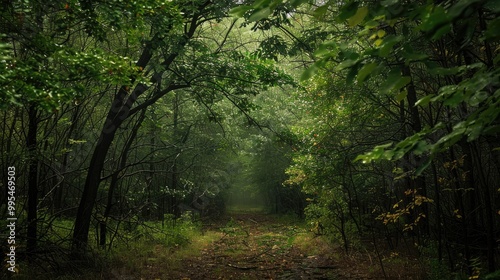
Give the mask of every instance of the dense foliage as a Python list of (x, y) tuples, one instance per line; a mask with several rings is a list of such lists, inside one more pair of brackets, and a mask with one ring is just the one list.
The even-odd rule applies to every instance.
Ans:
[[(30, 262), (56, 262), (52, 256), (64, 250), (75, 260), (99, 248), (109, 250), (124, 231), (147, 221), (159, 221), (168, 227), (189, 213), (201, 221), (223, 214), (228, 199), (235, 191), (261, 198), (270, 212), (303, 215), (314, 232), (340, 242), (346, 252), (361, 249), (366, 241), (385, 240), (389, 249), (415, 251), (429, 267), (428, 278), (456, 275), (475, 279), (499, 270), (500, 210), (500, 87), (499, 52), (500, 4), (493, 0), (407, 1), (306, 1), (260, 0), (256, 1), (158, 0), (132, 1), (60, 1), (4, 0), (0, 12), (0, 64), (1, 168), (4, 174), (9, 166), (16, 168), (16, 200), (17, 236), (27, 246), (18, 248)], [(8, 177), (2, 176), (1, 213), (8, 216)], [(53, 225), (73, 221), (64, 232)]]

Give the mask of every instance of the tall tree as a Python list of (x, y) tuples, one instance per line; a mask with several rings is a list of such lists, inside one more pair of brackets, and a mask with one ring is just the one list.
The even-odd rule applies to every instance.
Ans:
[[(371, 172), (382, 170), (372, 175), (381, 179), (381, 185), (391, 187), (388, 199), (372, 206), (386, 225), (397, 225), (401, 231), (413, 231), (420, 242), (425, 243), (431, 238), (437, 238), (439, 244), (453, 241), (460, 245), (455, 251), (447, 250), (450, 268), (454, 268), (457, 256), (464, 256), (459, 262), (465, 263), (469, 274), (473, 273), (473, 257), (486, 252), (487, 269), (492, 272), (497, 266), (494, 237), (499, 225), (493, 217), (497, 202), (490, 198), (495, 195), (493, 180), (498, 179), (498, 99), (499, 89), (498, 53), (494, 51), (498, 44), (498, 6), (492, 1), (411, 2), (399, 1), (347, 1), (340, 3), (333, 1), (283, 1), (275, 0), (241, 5), (233, 10), (235, 15), (270, 22), (275, 19), (277, 10), (286, 5), (293, 7), (308, 2), (302, 10), (328, 25), (322, 25), (328, 32), (323, 44), (315, 49), (314, 62), (301, 77), (311, 83), (308, 79), (329, 70), (331, 76), (345, 75), (344, 81), (332, 89), (347, 92), (343, 87), (346, 83), (368, 98), (368, 107), (382, 109), (381, 119), (394, 120), (398, 126), (389, 126), (388, 134), (379, 134), (373, 138), (374, 148), (367, 152), (359, 149), (357, 160), (369, 164), (366, 168)], [(326, 177), (342, 174), (341, 170), (322, 170), (324, 164), (304, 164), (319, 156), (307, 146), (302, 150), (307, 156), (301, 157), (302, 168), (293, 171), (294, 178), (312, 187), (321, 189), (323, 181), (314, 180), (319, 173)], [(394, 165), (392, 172), (379, 165), (388, 160)], [(339, 163), (337, 158), (320, 158), (331, 164)], [(339, 211), (338, 207), (323, 213), (329, 215)], [(346, 138), (350, 142), (360, 137), (353, 135)], [(446, 186), (454, 186), (451, 197)], [(322, 193), (317, 200), (328, 197), (328, 193)], [(436, 165), (432, 172), (426, 169), (432, 164)], [(455, 231), (460, 223), (465, 231)], [(341, 109), (328, 108), (325, 112), (337, 111)], [(345, 184), (344, 180), (338, 180), (340, 186)], [(448, 233), (443, 241), (443, 231)], [(351, 36), (342, 40), (348, 32)], [(322, 79), (313, 80), (313, 85)], [(471, 250), (473, 246), (482, 250)], [(321, 99), (312, 103), (325, 102)], [(442, 219), (445, 214), (450, 219)], [(314, 141), (314, 147), (320, 142)], [(435, 207), (435, 201), (441, 204)]]
[(256, 94), (261, 87), (286, 82), (272, 64), (262, 62), (234, 51), (226, 53), (220, 52), (225, 43), (224, 39), (216, 49), (207, 48), (193, 39), (202, 34), (205, 26), (225, 16), (225, 12), (233, 5), (232, 1), (213, 2), (209, 1), (179, 1), (179, 3), (168, 2), (173, 6), (177, 4), (183, 7), (178, 10), (173, 9), (168, 13), (164, 12), (155, 20), (164, 20), (167, 24), (157, 25), (158, 22), (151, 21), (151, 37), (146, 40), (135, 66), (143, 75), (148, 77), (148, 82), (136, 81), (136, 76), (131, 76), (130, 81), (116, 92), (108, 112), (90, 161), (85, 183), (76, 218), (73, 239), (73, 249), (77, 252), (86, 248), (93, 207), (96, 200), (106, 157), (118, 130), (127, 119), (156, 102), (170, 92), (181, 89), (194, 88), (195, 100), (204, 103), (209, 103), (219, 94), (229, 100), (239, 109), (244, 110), (250, 105), (244, 95), (249, 94)]

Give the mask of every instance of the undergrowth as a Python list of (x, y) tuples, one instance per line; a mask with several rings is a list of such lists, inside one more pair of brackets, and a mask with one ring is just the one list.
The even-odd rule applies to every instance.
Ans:
[[(189, 212), (179, 218), (175, 218), (171, 215), (166, 215), (164, 221), (145, 221), (133, 220), (122, 223), (110, 223), (110, 228), (108, 241), (112, 240), (112, 246), (107, 245), (105, 249), (97, 245), (97, 232), (90, 232), (89, 237), (89, 250), (86, 256), (80, 256), (80, 260), (76, 261), (71, 255), (70, 247), (73, 221), (61, 219), (56, 219), (45, 225), (40, 233), (39, 250), (30, 263), (25, 260), (25, 256), (19, 258), (17, 263), (18, 273), (11, 273), (4, 269), (0, 275), (0, 279), (54, 279), (58, 280), (91, 279), (106, 279), (115, 278), (119, 275), (128, 275), (134, 279), (142, 273), (138, 270), (149, 262), (169, 259), (169, 255), (174, 251), (181, 252), (186, 247), (192, 248), (193, 242), (198, 243), (208, 237), (201, 238), (201, 224), (195, 221)], [(21, 244), (18, 248), (20, 255), (24, 248)], [(182, 252), (186, 254), (190, 252)]]

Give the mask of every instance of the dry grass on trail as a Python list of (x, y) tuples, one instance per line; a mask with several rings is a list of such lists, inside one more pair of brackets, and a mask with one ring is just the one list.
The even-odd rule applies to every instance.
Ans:
[[(237, 213), (205, 228), (204, 234), (194, 239), (186, 246), (174, 249), (168, 249), (161, 245), (155, 245), (151, 251), (152, 255), (139, 261), (130, 260), (136, 265), (134, 269), (114, 269), (111, 276), (117, 279), (190, 279), (194, 280), (213, 279), (375, 279), (385, 279), (376, 258), (375, 254), (367, 252), (355, 253), (348, 256), (339, 248), (330, 244), (320, 237), (316, 237), (299, 225), (288, 222), (281, 223), (276, 217), (268, 215)], [(388, 279), (424, 279), (409, 274), (415, 268), (409, 267), (410, 263), (395, 263), (388, 263), (385, 268)]]

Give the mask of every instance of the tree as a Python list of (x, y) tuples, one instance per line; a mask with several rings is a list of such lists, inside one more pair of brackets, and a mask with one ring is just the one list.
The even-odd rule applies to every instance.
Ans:
[[(73, 41), (74, 32), (70, 28), (73, 24), (78, 25), (78, 19), (73, 15), (83, 12), (77, 8), (69, 7), (69, 3), (58, 2), (47, 4), (42, 4), (35, 1), (7, 1), (1, 13), (2, 55), (2, 73), (0, 80), (1, 94), (0, 98), (3, 107), (24, 105), (27, 111), (28, 123), (28, 129), (26, 137), (26, 145), (28, 152), (28, 178), (27, 249), (28, 253), (34, 253), (37, 247), (38, 209), (41, 147), (39, 139), (41, 133), (40, 126), (42, 122), (49, 123), (43, 117), (56, 113), (62, 105), (82, 96), (84, 85), (89, 79), (94, 77), (112, 83), (117, 80), (104, 76), (103, 69), (111, 68), (113, 64), (120, 67), (124, 65), (124, 62), (115, 63), (116, 56), (101, 57), (98, 51), (94, 52), (78, 51), (78, 44)], [(71, 87), (66, 86), (71, 83)]]
[[(379, 217), (388, 225), (402, 222), (401, 230), (415, 232), (421, 243), (431, 238), (438, 242), (439, 260), (443, 257), (443, 243), (450, 239), (461, 245), (458, 251), (462, 251), (471, 276), (473, 255), (481, 253), (471, 247), (479, 247), (486, 252), (486, 262), (490, 272), (496, 269), (494, 236), (499, 224), (494, 218), (496, 202), (490, 198), (496, 194), (492, 183), (498, 176), (498, 56), (494, 51), (498, 44), (498, 6), (491, 1), (414, 2), (394, 1), (371, 2), (367, 1), (349, 1), (341, 3), (325, 1), (311, 3), (299, 10), (309, 12), (315, 19), (330, 24), (324, 27), (329, 33), (314, 53), (314, 62), (301, 77), (306, 81), (316, 75), (323, 76), (322, 71), (329, 71), (328, 75), (345, 77), (345, 83), (341, 82), (332, 90), (345, 90), (342, 85), (349, 84), (370, 100), (369, 108), (375, 106), (383, 110), (384, 119), (396, 121), (396, 125), (374, 139), (374, 148), (367, 152), (358, 149), (356, 160), (368, 164), (366, 168), (372, 172), (388, 161), (395, 166), (388, 175), (386, 170), (376, 175), (385, 183), (388, 178), (398, 189), (390, 192), (389, 205), (372, 205), (377, 209), (384, 209)], [(307, 1), (277, 1), (258, 2), (234, 8), (234, 14), (256, 20), (272, 22), (281, 6), (297, 7)], [(320, 187), (322, 182), (313, 180), (324, 164), (312, 164), (303, 172), (307, 162), (315, 159), (317, 155), (306, 145), (301, 168), (291, 172), (296, 181), (304, 175), (311, 187)], [(454, 259), (460, 253), (447, 250), (450, 268), (455, 267)], [(326, 170), (323, 176), (342, 175), (342, 170)], [(329, 164), (339, 163), (339, 159), (326, 158)], [(451, 197), (444, 186), (453, 186)], [(343, 34), (351, 34), (350, 39), (341, 40)], [(464, 230), (455, 235), (459, 223)], [(346, 137), (351, 142), (360, 136)], [(453, 170), (449, 178), (445, 172)], [(313, 84), (317, 84), (320, 79), (313, 79)], [(327, 195), (321, 193), (319, 200)]]
[[(168, 25), (163, 25), (159, 28), (152, 22), (152, 34), (150, 39), (146, 41), (135, 67), (150, 77), (147, 83), (141, 81), (137, 82), (135, 76), (131, 77), (130, 82), (122, 86), (115, 95), (111, 105), (90, 162), (81, 200), (78, 209), (73, 237), (73, 247), (75, 251), (80, 251), (86, 247), (88, 242), (88, 235), (93, 207), (98, 191), (105, 160), (117, 131), (125, 120), (151, 105), (170, 92), (177, 90), (190, 88), (194, 89), (195, 98), (203, 103), (210, 103), (218, 93), (232, 102), (237, 108), (244, 110), (250, 105), (244, 94), (256, 94), (262, 86), (284, 83), (287, 79), (282, 79), (282, 75), (272, 65), (235, 52), (221, 53), (224, 42), (214, 50), (208, 49), (202, 44), (198, 44), (195, 39), (210, 21), (220, 19), (231, 5), (232, 1), (213, 3), (209, 1), (195, 1), (183, 6), (181, 10), (175, 11), (182, 16), (180, 22), (172, 22)], [(161, 59), (160, 63), (155, 63), (155, 59)], [(168, 21), (170, 14), (164, 15)], [(159, 88), (152, 92), (153, 87)], [(128, 86), (133, 84), (133, 90)], [(216, 60), (217, 64), (212, 63)]]

